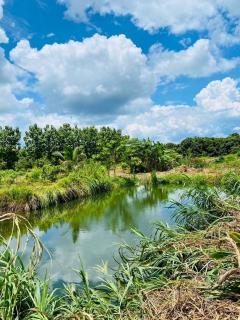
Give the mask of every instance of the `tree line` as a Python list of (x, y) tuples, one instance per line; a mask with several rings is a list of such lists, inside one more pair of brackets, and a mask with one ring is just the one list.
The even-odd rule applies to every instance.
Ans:
[(22, 143), (21, 138), (21, 133), (18, 128), (6, 127), (0, 127), (0, 169), (9, 169), (26, 170), (36, 166), (42, 166), (49, 162), (52, 165), (57, 165), (67, 161), (78, 163), (82, 161), (93, 160), (98, 161), (105, 165), (108, 169), (115, 169), (118, 164), (123, 168), (128, 168), (132, 173), (147, 172), (154, 170), (166, 170), (172, 168), (178, 160), (179, 156), (175, 151), (167, 148), (159, 142), (155, 142), (148, 140), (133, 139), (126, 135), (122, 134), (121, 130), (114, 129), (109, 127), (103, 127), (99, 129), (92, 127), (85, 128), (73, 127), (66, 123), (59, 128), (49, 125), (42, 128), (34, 124), (26, 131)]
[(204, 156), (208, 156), (212, 157), (217, 156), (221, 156), (233, 153), (240, 153), (240, 136), (238, 133), (234, 133), (226, 137), (217, 138), (211, 137), (201, 137), (187, 138), (183, 140), (180, 144), (176, 145), (172, 144), (168, 144), (167, 147), (175, 150), (181, 154), (185, 156), (190, 155), (194, 157)]
[(4, 127), (0, 127), (0, 169), (10, 169), (25, 170), (48, 163), (52, 165), (57, 165), (65, 161), (71, 161), (76, 163), (92, 159), (100, 162), (106, 166), (108, 170), (115, 169), (119, 164), (123, 168), (127, 168), (134, 173), (158, 170), (162, 171), (170, 169), (179, 163), (180, 159), (186, 156), (198, 157), (201, 156), (218, 156), (240, 152), (240, 135), (235, 133), (225, 138), (202, 138), (198, 137), (185, 139), (179, 144), (163, 144), (146, 139), (143, 140), (131, 138), (129, 136), (122, 134), (121, 130), (108, 127), (103, 127), (99, 129), (95, 127), (80, 128), (76, 126), (74, 128), (69, 124), (65, 124), (58, 128), (48, 125), (42, 128), (34, 124), (27, 129), (22, 141), (20, 129), (8, 126)]

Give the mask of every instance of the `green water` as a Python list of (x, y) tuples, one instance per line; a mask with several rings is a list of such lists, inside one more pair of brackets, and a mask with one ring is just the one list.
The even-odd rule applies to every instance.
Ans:
[[(79, 269), (81, 263), (88, 272), (90, 280), (94, 283), (98, 280), (98, 275), (94, 266), (107, 262), (110, 271), (116, 264), (113, 257), (117, 255), (119, 244), (125, 242), (132, 245), (136, 240), (136, 236), (131, 232), (131, 228), (135, 228), (143, 232), (149, 236), (153, 230), (153, 222), (160, 220), (169, 224), (173, 224), (172, 214), (173, 209), (168, 207), (171, 205), (171, 200), (178, 200), (182, 191), (180, 190), (158, 187), (141, 187), (123, 189), (82, 202), (75, 202), (61, 207), (48, 210), (44, 212), (32, 214), (28, 217), (36, 233), (40, 236), (49, 252), (50, 256), (45, 252), (39, 271), (42, 275), (47, 269), (52, 282), (55, 286), (59, 286), (63, 283), (80, 281), (78, 274), (74, 270)], [(26, 236), (22, 235), (22, 250), (26, 257), (30, 246), (23, 246), (27, 241)], [(11, 229), (9, 225), (1, 226), (1, 233), (7, 238)]]

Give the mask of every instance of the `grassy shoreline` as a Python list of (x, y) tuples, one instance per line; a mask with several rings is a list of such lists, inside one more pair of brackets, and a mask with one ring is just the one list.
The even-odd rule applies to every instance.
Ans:
[[(96, 319), (121, 320), (129, 319), (160, 320), (180, 319), (185, 320), (218, 320), (240, 320), (240, 176), (238, 167), (231, 166), (224, 170), (220, 164), (217, 168), (197, 169), (180, 167), (169, 172), (135, 175), (134, 179), (140, 183), (170, 184), (187, 187), (185, 196), (173, 204), (175, 210), (176, 228), (170, 228), (160, 222), (154, 226), (152, 238), (134, 230), (139, 239), (136, 246), (123, 245), (119, 248), (118, 267), (111, 279), (105, 266), (97, 267), (102, 273), (99, 287), (91, 287), (87, 275), (83, 270), (79, 270), (80, 284), (70, 284), (58, 291), (52, 290), (48, 279), (38, 279), (37, 270), (44, 244), (34, 235), (28, 222), (25, 218), (14, 213), (10, 213), (0, 216), (0, 223), (13, 219), (16, 239), (16, 249), (12, 250), (3, 243), (0, 261), (0, 320), (20, 319), (27, 320), (90, 320)], [(133, 183), (132, 176), (126, 174), (121, 177), (109, 176), (104, 168), (94, 163), (89, 163), (84, 166), (65, 171), (61, 168), (54, 172), (41, 170), (37, 172), (31, 171), (15, 178), (13, 171), (1, 179), (2, 185), (8, 180), (8, 188), (0, 187), (1, 207), (11, 204), (12, 212), (21, 207), (26, 209), (44, 208), (74, 199), (109, 191), (113, 188), (121, 186), (128, 182)], [(35, 244), (28, 265), (24, 265), (18, 251), (22, 235), (18, 224), (22, 221), (26, 226), (27, 232)], [(34, 207), (29, 205), (34, 197)], [(25, 191), (34, 187), (34, 192)], [(16, 192), (19, 187), (21, 192)]]
[[(232, 188), (237, 183), (229, 177), (224, 188), (208, 187), (201, 185), (194, 188), (187, 188), (185, 197), (179, 202), (175, 202), (175, 216), (179, 227), (171, 228), (159, 222), (154, 228), (152, 237), (148, 237), (135, 230), (135, 234), (140, 239), (135, 247), (124, 245), (120, 247), (118, 260), (119, 264), (112, 280), (104, 267), (97, 269), (103, 272), (101, 285), (96, 288), (91, 288), (87, 275), (83, 270), (78, 271), (83, 284), (70, 284), (60, 291), (56, 292), (51, 290), (48, 280), (40, 280), (36, 274), (36, 267), (41, 254), (33, 252), (29, 266), (24, 268), (17, 253), (7, 250), (1, 255), (0, 274), (0, 283), (2, 290), (0, 294), (0, 319), (9, 320), (14, 319), (69, 320), (78, 319), (82, 320), (99, 319), (119, 320), (124, 319), (169, 320), (175, 319), (190, 320), (207, 320), (211, 319), (238, 320), (240, 315), (240, 280), (240, 193), (238, 188)], [(192, 198), (191, 204), (185, 200)], [(11, 297), (10, 301), (4, 297)]]
[[(130, 178), (112, 177), (108, 176), (105, 168), (98, 164), (94, 163), (87, 163), (75, 168), (70, 171), (63, 168), (48, 168), (50, 172), (46, 174), (43, 169), (34, 169), (23, 174), (12, 171), (6, 172), (2, 176), (0, 188), (0, 210), (2, 213), (7, 212), (12, 212), (21, 213), (45, 209), (62, 203), (66, 203), (76, 199), (82, 199), (103, 193), (108, 192), (114, 188), (130, 183), (134, 183)], [(46, 178), (43, 174), (48, 175)], [(57, 172), (52, 172), (54, 170)]]
[(91, 160), (81, 162), (77, 164), (72, 161), (64, 161), (59, 165), (55, 165), (45, 164), (41, 167), (35, 167), (26, 171), (4, 170), (0, 170), (0, 211), (5, 212), (26, 212), (51, 207), (61, 203), (65, 203), (75, 199), (82, 199), (99, 193), (106, 192), (117, 186), (136, 182), (141, 184), (150, 183), (155, 183), (164, 185), (169, 184), (183, 186), (205, 185), (220, 186), (229, 172), (238, 173), (240, 166), (240, 158), (236, 155), (228, 155), (221, 159), (204, 157), (196, 159), (187, 165), (182, 165), (165, 172), (147, 173), (129, 174), (127, 171), (123, 171), (120, 167), (109, 173), (99, 162), (95, 162)]
[(135, 175), (127, 173), (121, 170), (108, 174), (105, 168), (98, 163), (92, 162), (83, 163), (77, 166), (69, 167), (69, 162), (59, 166), (45, 166), (42, 168), (34, 168), (26, 172), (18, 172), (11, 170), (0, 171), (0, 210), (2, 213), (7, 212), (29, 212), (47, 208), (63, 203), (66, 203), (76, 199), (82, 199), (102, 193), (107, 192), (114, 188), (129, 184), (134, 185), (135, 183), (144, 184), (154, 183), (161, 185), (189, 186), (202, 185), (220, 186), (226, 183), (229, 175), (236, 176), (236, 184), (238, 180), (238, 168), (239, 160), (232, 162), (212, 165), (206, 168), (194, 168), (181, 166), (165, 172), (135, 174)]

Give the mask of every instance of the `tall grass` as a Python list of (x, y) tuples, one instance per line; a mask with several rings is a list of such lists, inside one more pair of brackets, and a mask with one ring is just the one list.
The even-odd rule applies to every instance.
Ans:
[(1, 211), (10, 212), (30, 211), (45, 208), (73, 200), (73, 199), (82, 198), (110, 191), (116, 184), (122, 185), (124, 182), (124, 178), (109, 177), (104, 167), (93, 162), (90, 162), (74, 168), (74, 170), (69, 172), (62, 169), (64, 168), (56, 168), (52, 169), (48, 167), (38, 168), (33, 169), (24, 176), (17, 176), (14, 183), (9, 184), (5, 183), (5, 186), (0, 187), (0, 207)]
[[(159, 222), (155, 225), (155, 229), (152, 236), (148, 237), (138, 231), (132, 230), (139, 239), (136, 246), (123, 245), (119, 250), (118, 266), (112, 278), (109, 277), (105, 266), (97, 268), (103, 272), (100, 286), (92, 288), (87, 275), (82, 269), (78, 273), (82, 281), (81, 285), (73, 284), (68, 284), (60, 294), (50, 288), (48, 279), (39, 279), (36, 273), (38, 263), (42, 253), (43, 245), (33, 233), (27, 220), (14, 214), (6, 214), (0, 218), (0, 223), (13, 218), (13, 234), (17, 233), (16, 249), (10, 249), (3, 239), (0, 260), (0, 320), (21, 319), (25, 320), (32, 319), (89, 319), (160, 319), (164, 320), (177, 319), (238, 319), (239, 315), (240, 283), (239, 279), (240, 269), (240, 203), (238, 195), (229, 188), (227, 193), (217, 189), (211, 189), (202, 186), (188, 191), (180, 202), (174, 203), (177, 218), (179, 225), (173, 229)], [(95, 192), (102, 173), (89, 167), (75, 173), (63, 178), (61, 188), (71, 187), (76, 185), (85, 186), (85, 192)], [(34, 244), (31, 257), (27, 264), (23, 263), (19, 255), (21, 233), (20, 218), (24, 224)], [(88, 183), (90, 173), (93, 177)]]
[(182, 225), (189, 230), (204, 229), (214, 222), (223, 220), (227, 220), (228, 217), (232, 217), (235, 213), (239, 211), (240, 203), (238, 199), (234, 198), (230, 195), (226, 195), (222, 190), (216, 188), (204, 187), (198, 187), (189, 189), (185, 192), (181, 198), (182, 201), (174, 202), (173, 205), (176, 209), (175, 214), (175, 218), (178, 223)]

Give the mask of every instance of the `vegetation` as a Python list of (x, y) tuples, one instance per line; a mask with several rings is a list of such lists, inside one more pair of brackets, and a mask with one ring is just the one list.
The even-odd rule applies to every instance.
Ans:
[[(10, 249), (7, 239), (1, 238), (0, 271), (0, 320), (21, 319), (25, 320), (50, 319), (147, 319), (151, 320), (190, 319), (239, 319), (240, 275), (240, 176), (239, 172), (240, 160), (239, 154), (240, 136), (236, 133), (227, 138), (190, 138), (177, 145), (166, 145), (148, 140), (131, 139), (117, 130), (105, 127), (98, 130), (94, 127), (81, 129), (66, 124), (57, 129), (50, 125), (42, 129), (35, 125), (29, 128), (24, 137), (24, 144), (20, 145), (21, 137), (19, 130), (10, 127), (0, 128), (0, 221), (2, 225), (8, 221), (12, 221), (11, 236), (15, 236), (16, 249)], [(186, 192), (179, 201), (172, 204), (175, 210), (176, 228), (171, 228), (158, 222), (151, 238), (133, 230), (139, 239), (138, 246), (123, 245), (119, 251), (118, 267), (112, 278), (108, 274), (105, 266), (97, 268), (104, 273), (98, 288), (91, 287), (86, 273), (80, 269), (81, 284), (70, 284), (60, 291), (52, 290), (48, 278), (40, 279), (37, 273), (38, 266), (44, 246), (33, 232), (32, 227), (25, 217), (19, 216), (15, 212), (42, 209), (75, 199), (82, 198), (111, 190), (115, 187), (134, 183), (142, 173), (147, 173), (152, 184), (170, 184), (186, 186)], [(21, 232), (23, 228), (33, 244), (32, 253), (27, 264), (23, 263), (19, 250), (21, 246)], [(118, 177), (117, 170), (121, 171), (122, 178)]]
[(113, 188), (115, 184), (123, 184), (128, 180), (121, 178), (112, 178), (108, 176), (104, 167), (93, 162), (85, 163), (80, 166), (75, 166), (72, 170), (68, 168), (68, 162), (66, 165), (58, 166), (45, 165), (41, 168), (34, 168), (26, 172), (16, 172), (12, 170), (4, 171), (0, 171), (0, 208), (2, 212), (22, 212), (46, 208), (61, 203), (67, 202), (74, 199), (81, 198), (109, 191)]
[[(215, 185), (221, 183), (221, 179), (226, 172), (240, 168), (240, 158), (238, 153), (223, 156), (227, 152), (239, 150), (239, 134), (234, 134), (227, 138), (190, 138), (183, 141), (179, 146), (169, 145), (165, 146), (161, 143), (148, 140), (131, 139), (119, 130), (104, 127), (99, 130), (93, 127), (82, 129), (65, 124), (58, 129), (52, 126), (41, 128), (36, 125), (30, 126), (23, 139), (25, 144), (20, 144), (21, 135), (19, 130), (10, 127), (0, 128), (0, 210), (5, 211), (29, 211), (47, 207), (104, 191), (110, 190), (116, 182), (117, 178), (111, 178), (112, 173), (132, 179), (131, 174), (155, 172), (152, 178), (152, 183), (187, 185), (193, 183), (204, 184), (209, 183)], [(205, 154), (213, 154), (210, 150), (216, 141), (221, 141), (221, 157), (210, 157)], [(196, 150), (205, 157), (196, 157)], [(167, 171), (171, 172), (159, 174)]]
[[(239, 189), (231, 188), (240, 180), (238, 176), (229, 175), (225, 177), (225, 182), (221, 188), (210, 188), (206, 186), (197, 186), (187, 190), (179, 202), (174, 202), (175, 215), (178, 225), (173, 229), (159, 222), (156, 226), (152, 237), (147, 237), (139, 232), (134, 231), (139, 240), (138, 245), (131, 247), (125, 244), (120, 248), (119, 263), (113, 279), (109, 278), (105, 267), (99, 267), (99, 271), (104, 271), (101, 283), (97, 288), (92, 288), (89, 283), (87, 275), (83, 270), (78, 271), (82, 281), (81, 285), (69, 284), (60, 292), (52, 291), (47, 279), (39, 279), (36, 273), (38, 263), (41, 256), (43, 246), (36, 236), (32, 233), (30, 225), (25, 219), (12, 214), (7, 214), (0, 219), (2, 223), (7, 219), (13, 219), (17, 235), (17, 244), (15, 250), (10, 250), (7, 245), (3, 246), (0, 262), (0, 280), (1, 284), (0, 303), (0, 319), (8, 320), (13, 319), (152, 319), (228, 319), (234, 320), (239, 318), (240, 268), (240, 231), (239, 227), (240, 211), (240, 197)], [(20, 245), (20, 232), (19, 226), (21, 218), (29, 235), (35, 243), (29, 264), (24, 266), (18, 254), (18, 249)]]
[[(110, 178), (110, 172), (117, 169), (135, 174), (140, 172), (159, 171), (171, 169), (179, 162), (179, 155), (174, 151), (166, 149), (162, 144), (148, 140), (131, 139), (127, 136), (123, 135), (120, 130), (104, 127), (99, 130), (93, 127), (82, 129), (65, 124), (58, 129), (48, 125), (42, 129), (36, 125), (30, 126), (23, 139), (25, 144), (20, 144), (21, 135), (19, 130), (10, 127), (0, 128), (0, 210), (4, 212), (30, 211), (45, 208), (77, 198), (81, 198), (110, 190), (116, 182), (117, 178)], [(121, 184), (123, 179), (117, 180)], [(128, 183), (132, 179), (128, 177)]]
[(127, 136), (122, 134), (120, 130), (112, 129), (108, 127), (104, 127), (99, 130), (93, 127), (86, 128), (82, 129), (65, 124), (58, 129), (48, 125), (42, 129), (36, 125), (30, 126), (23, 139), (25, 144), (20, 147), (20, 142), (21, 136), (19, 130), (10, 127), (0, 128), (0, 161), (2, 169), (9, 169), (26, 170), (35, 167), (41, 167), (47, 164), (58, 165), (65, 161), (72, 161), (76, 163), (86, 160), (95, 160), (106, 166), (108, 170), (121, 166), (129, 169), (132, 173), (143, 172), (148, 172), (152, 170), (166, 170), (173, 167), (177, 163), (179, 156), (175, 151), (166, 149), (162, 144), (148, 140), (131, 139)]
[(167, 147), (174, 149), (183, 155), (191, 155), (195, 157), (206, 156), (214, 157), (221, 156), (233, 153), (240, 153), (240, 134), (235, 133), (225, 138), (216, 138), (202, 137), (188, 138), (184, 140), (178, 145), (168, 144)]

